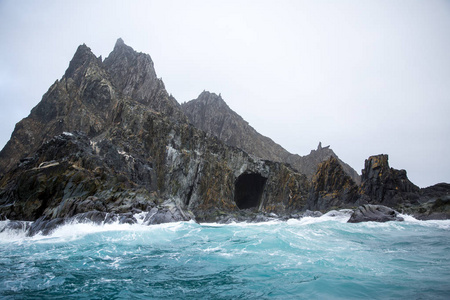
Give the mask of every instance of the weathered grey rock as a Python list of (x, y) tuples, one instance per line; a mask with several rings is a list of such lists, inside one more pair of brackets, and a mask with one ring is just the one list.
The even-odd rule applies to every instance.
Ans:
[[(194, 126), (212, 135), (217, 137), (229, 145), (240, 148), (251, 154), (264, 159), (291, 164), (295, 169), (304, 174), (310, 179), (315, 174), (319, 164), (333, 156), (337, 158), (337, 155), (328, 147), (322, 147), (320, 142), (317, 150), (312, 150), (310, 154), (303, 156), (290, 153), (272, 140), (260, 134), (226, 104), (221, 96), (204, 90), (197, 99), (188, 102), (181, 105), (183, 111)], [(342, 161), (338, 159), (343, 168), (358, 184), (360, 180), (356, 171)]]
[(371, 221), (378, 222), (397, 221), (401, 221), (405, 220), (402, 217), (398, 216), (398, 212), (388, 207), (381, 205), (371, 205), (367, 204), (369, 205), (364, 205), (357, 208), (353, 213), (347, 223), (355, 223)]
[[(157, 78), (150, 56), (135, 51), (118, 40), (112, 53), (103, 63), (85, 44), (78, 48), (64, 76), (55, 82), (27, 118), (17, 124), (10, 141), (0, 153), (0, 219), (35, 221), (29, 232), (50, 232), (56, 225), (71, 221), (135, 223), (134, 213), (149, 212), (147, 224), (195, 219), (199, 222), (285, 220), (291, 215), (298, 215), (306, 209), (307, 199), (313, 199), (311, 209), (327, 209), (352, 203), (354, 189), (342, 163), (337, 159), (324, 168), (320, 179), (311, 184), (306, 175), (300, 173), (287, 164), (261, 159), (265, 155), (280, 155), (278, 161), (288, 161), (299, 169), (304, 168), (296, 160), (299, 156), (290, 156), (269, 139), (260, 137), (238, 116), (232, 114), (220, 96), (204, 92), (197, 103), (204, 106), (206, 124), (210, 124), (211, 131), (205, 131), (190, 125), (177, 102), (167, 93), (161, 80)], [(440, 187), (423, 194), (407, 180), (405, 173), (370, 163), (365, 170), (362, 194), (354, 204), (377, 203), (401, 205), (405, 210), (420, 205), (428, 214), (446, 212), (446, 187)], [(307, 168), (329, 158), (332, 153), (331, 149), (319, 145), (318, 149), (311, 152)], [(216, 119), (210, 115), (214, 108), (218, 110)], [(262, 153), (249, 151), (259, 147)]]
[(405, 213), (413, 215), (415, 218), (424, 220), (437, 219), (450, 219), (450, 184), (444, 183), (440, 183), (420, 190), (420, 197), (419, 199), (420, 205), (409, 205), (405, 204), (399, 208)]
[(119, 217), (119, 224), (133, 224), (137, 223), (137, 221), (135, 217), (134, 217), (132, 212), (128, 212), (128, 213), (121, 214)]
[(345, 173), (343, 168), (338, 159), (332, 156), (326, 161), (321, 163), (318, 168), (317, 172), (313, 177), (310, 191), (307, 202), (306, 208), (312, 210), (317, 210), (326, 211), (330, 209), (334, 209), (348, 207), (354, 207), (359, 195), (357, 186), (350, 176)]
[(174, 206), (171, 207), (165, 206), (166, 207), (154, 208), (149, 212), (144, 220), (144, 224), (150, 225), (157, 224), (168, 223), (172, 222), (187, 221), (189, 220), (180, 210)]
[(388, 155), (380, 154), (382, 155), (371, 156), (365, 162), (365, 167), (362, 171), (361, 193), (369, 203), (387, 205), (385, 206), (396, 207), (401, 204), (406, 203), (415, 204), (415, 205), (419, 204), (420, 193), (420, 189), (407, 179), (406, 170), (397, 170), (389, 167), (388, 160)]
[(66, 220), (62, 218), (48, 219), (44, 216), (42, 216), (34, 222), (31, 225), (29, 229), (28, 234), (29, 236), (33, 236), (39, 233), (43, 235), (48, 235), (54, 231), (57, 227), (65, 223)]
[(32, 222), (24, 221), (10, 221), (8, 220), (7, 222), (2, 224), (3, 226), (0, 227), (0, 233), (6, 231), (25, 232), (27, 232), (30, 228)]

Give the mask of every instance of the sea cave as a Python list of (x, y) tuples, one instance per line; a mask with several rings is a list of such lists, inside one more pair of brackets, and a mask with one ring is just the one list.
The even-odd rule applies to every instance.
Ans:
[(243, 174), (238, 177), (235, 183), (235, 193), (234, 200), (239, 209), (245, 209), (258, 207), (260, 203), (265, 184), (267, 179), (259, 174), (255, 173), (248, 174)]

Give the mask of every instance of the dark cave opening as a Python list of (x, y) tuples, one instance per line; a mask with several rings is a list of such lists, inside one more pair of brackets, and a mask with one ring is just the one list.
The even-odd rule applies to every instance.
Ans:
[(238, 177), (235, 184), (235, 191), (234, 200), (239, 209), (245, 209), (257, 207), (259, 206), (264, 188), (267, 179), (259, 174), (251, 173), (253, 174), (243, 174)]

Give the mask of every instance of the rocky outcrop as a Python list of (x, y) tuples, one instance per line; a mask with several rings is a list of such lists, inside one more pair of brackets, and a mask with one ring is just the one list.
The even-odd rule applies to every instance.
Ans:
[(183, 111), (194, 126), (222, 140), (229, 145), (243, 149), (247, 152), (264, 159), (275, 161), (283, 161), (290, 153), (288, 152), (269, 138), (260, 134), (252, 127), (239, 115), (228, 106), (221, 96), (204, 90), (197, 99), (188, 102), (181, 105)]
[(363, 183), (358, 187), (343, 170), (341, 166), (333, 156), (327, 161), (322, 163), (312, 180), (306, 208), (312, 210), (327, 211), (331, 209), (354, 208), (358, 206), (367, 204), (388, 206), (403, 213), (412, 215), (419, 219), (450, 219), (450, 184), (443, 183), (423, 189), (419, 188), (408, 180), (405, 170), (397, 170), (389, 167), (387, 155), (382, 154), (369, 157), (365, 163), (365, 168), (362, 172)]
[[(17, 125), (10, 142), (3, 150), (0, 159), (4, 173), (0, 181), (0, 213), (3, 218), (34, 221), (33, 230), (49, 230), (62, 222), (73, 220), (136, 222), (132, 215), (141, 212), (147, 212), (146, 224), (193, 219), (200, 221), (215, 221), (228, 214), (244, 210), (254, 213), (276, 213), (281, 215), (300, 210), (305, 206), (309, 185), (307, 178), (287, 165), (261, 159), (229, 145), (190, 125), (178, 105), (166, 92), (161, 80), (157, 79), (149, 56), (134, 51), (119, 39), (112, 53), (103, 63), (84, 45), (79, 47), (63, 78), (53, 85), (30, 115)], [(19, 145), (20, 152), (11, 151), (13, 145)]]
[(28, 158), (12, 171), (7, 173), (0, 181), (0, 214), (7, 219), (33, 221), (39, 219), (65, 219), (89, 212), (114, 213), (118, 214), (143, 212), (157, 205), (161, 200), (155, 192), (155, 172), (147, 162), (138, 159), (130, 160), (123, 156), (114, 145), (107, 141), (92, 144), (86, 135), (79, 133), (67, 133), (56, 137), (45, 143), (36, 153), (33, 157)]
[(360, 178), (356, 171), (339, 159), (330, 147), (322, 147), (320, 142), (317, 150), (312, 150), (310, 154), (303, 156), (290, 153), (272, 140), (260, 134), (226, 104), (220, 95), (205, 91), (200, 94), (198, 98), (182, 104), (181, 108), (194, 126), (222, 140), (229, 145), (234, 146), (263, 159), (291, 164), (295, 169), (304, 174), (305, 174), (310, 180), (317, 170), (319, 164), (333, 156), (337, 159), (342, 166), (344, 170), (355, 182), (360, 183)]
[(328, 160), (320, 164), (316, 173), (312, 180), (311, 188), (307, 203), (307, 209), (324, 211), (332, 209), (343, 208), (349, 208), (355, 206), (355, 203), (359, 197), (358, 188), (357, 186), (350, 176), (345, 173), (342, 166), (335, 157), (331, 156)]
[(119, 39), (110, 55), (103, 62), (92, 53), (90, 48), (85, 45), (79, 46), (63, 77), (52, 85), (37, 106), (33, 108), (29, 116), (18, 123), (15, 128), (10, 140), (0, 153), (0, 174), (4, 174), (18, 163), (21, 158), (32, 155), (41, 145), (45, 141), (64, 132), (83, 131), (90, 137), (94, 137), (104, 132), (119, 121), (121, 111), (124, 106), (124, 101), (146, 105), (146, 110), (151, 110), (163, 114), (172, 120), (185, 122), (186, 118), (180, 109), (180, 105), (167, 92), (161, 80), (157, 78), (150, 55), (135, 52), (132, 48), (126, 45)]
[(405, 220), (401, 217), (400, 217), (398, 212), (388, 207), (381, 205), (373, 205), (367, 204), (357, 208), (353, 213), (347, 223), (356, 223), (372, 221), (376, 222), (399, 221)]
[(388, 155), (380, 154), (382, 155), (372, 156), (365, 161), (365, 167), (362, 171), (362, 180), (361, 187), (362, 201), (367, 201), (367, 203), (375, 203), (385, 205), (391, 207), (397, 207), (398, 205), (407, 203), (415, 205), (419, 203), (419, 195), (420, 189), (411, 182), (409, 181), (405, 170), (397, 170), (389, 167), (388, 160)]
[[(181, 107), (166, 91), (161, 80), (157, 78), (150, 56), (136, 52), (119, 39), (112, 53), (104, 62), (95, 56), (86, 45), (79, 46), (62, 79), (55, 82), (29, 116), (18, 123), (9, 142), (0, 153), (0, 219), (9, 219), (12, 227), (25, 226), (31, 235), (40, 232), (48, 233), (63, 223), (88, 221), (98, 223), (112, 222), (154, 224), (187, 220), (228, 222), (239, 221), (261, 221), (320, 214), (306, 209), (319, 210), (356, 206), (362, 204), (383, 204), (405, 212), (420, 214), (425, 218), (448, 217), (450, 184), (442, 184), (420, 190), (407, 179), (406, 172), (390, 168), (385, 155), (371, 157), (366, 161), (362, 185), (358, 188), (343, 164), (328, 147), (320, 146), (310, 154), (310, 173), (314, 165), (323, 160), (312, 181), (297, 168), (302, 165), (282, 163), (291, 157), (272, 141), (259, 135), (237, 114), (233, 115), (220, 97), (204, 91), (198, 101), (182, 105), (185, 112), (192, 108), (190, 119), (202, 126), (190, 124)], [(277, 156), (277, 152), (287, 154), (284, 158), (269, 160), (261, 159), (265, 156)], [(259, 146), (261, 152), (253, 153)], [(212, 115), (211, 108), (218, 112)]]
[(295, 168), (308, 175), (308, 177), (312, 179), (312, 176), (317, 172), (319, 164), (325, 161), (332, 157), (336, 158), (339, 163), (346, 174), (351, 177), (353, 181), (358, 185), (361, 181), (360, 177), (354, 169), (344, 162), (338, 158), (338, 157), (330, 147), (330, 146), (323, 147), (320, 141), (316, 150), (312, 150), (308, 155), (301, 156), (294, 154), (291, 155), (286, 158), (285, 162), (290, 164), (294, 166)]
[(425, 188), (421, 189), (419, 195), (419, 205), (408, 205), (408, 204), (400, 206), (399, 209), (405, 213), (413, 215), (417, 218), (422, 220), (439, 219), (450, 219), (450, 184), (446, 183), (441, 183)]
[(167, 116), (173, 121), (177, 122), (179, 121), (186, 122), (186, 116), (180, 111), (180, 106), (174, 97), (168, 94), (165, 88), (163, 81), (157, 77), (151, 57), (147, 54), (135, 52), (131, 47), (126, 45), (123, 40), (119, 38), (116, 43), (114, 49), (104, 62), (104, 66), (115, 85), (119, 97), (123, 99), (131, 99), (145, 105), (149, 109), (159, 112)]

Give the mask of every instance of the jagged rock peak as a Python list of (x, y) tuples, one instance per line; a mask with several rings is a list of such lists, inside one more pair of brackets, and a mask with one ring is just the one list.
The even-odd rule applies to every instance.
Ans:
[(212, 103), (225, 105), (227, 108), (228, 106), (221, 96), (221, 94), (217, 95), (216, 93), (213, 93), (205, 90), (198, 96), (197, 101), (207, 104), (211, 104)]
[(370, 156), (365, 162), (365, 167), (362, 171), (361, 181), (362, 179), (361, 189), (363, 196), (366, 197), (368, 202), (378, 201), (379, 203), (393, 207), (406, 202), (415, 203), (417, 195), (420, 189), (409, 180), (405, 170), (397, 170), (389, 167), (388, 159), (388, 155), (384, 154)]
[[(240, 116), (228, 106), (221, 96), (207, 91), (203, 91), (198, 98), (182, 104), (182, 109), (192, 124), (198, 128), (220, 138), (228, 144), (242, 149), (260, 158), (288, 163), (300, 172), (306, 175), (310, 178), (315, 174), (319, 163), (326, 160), (331, 156), (336, 156), (329, 146), (323, 147), (320, 142), (317, 150), (312, 150), (310, 154), (304, 157), (290, 153), (272, 140), (260, 134), (253, 128)], [(345, 172), (349, 174), (356, 183), (360, 182), (359, 175), (352, 168), (341, 161), (343, 165)]]
[(312, 180), (312, 183), (307, 203), (307, 209), (314, 210), (327, 210), (334, 207), (349, 207), (353, 206), (358, 196), (357, 192), (358, 188), (353, 180), (345, 171), (340, 161), (333, 154), (329, 159), (319, 164), (318, 169)]
[(201, 99), (210, 98), (223, 100), (220, 93), (218, 96), (217, 94), (206, 90), (202, 90), (204, 91), (199, 95), (198, 99)]
[(115, 47), (119, 47), (123, 45), (125, 45), (125, 44), (122, 38), (119, 37), (116, 42)]
[(366, 172), (371, 169), (385, 168), (389, 169), (388, 156), (387, 154), (380, 154), (378, 155), (374, 155), (369, 157), (365, 162), (365, 168), (362, 173), (363, 173), (363, 175), (365, 170)]
[(325, 149), (329, 149), (330, 147), (330, 145), (323, 147), (322, 148), (322, 144), (320, 141), (319, 143), (316, 151), (319, 151)]
[(133, 54), (137, 54), (137, 52), (131, 47), (125, 44), (125, 43), (122, 38), (118, 38), (116, 42), (112, 53), (118, 53), (131, 55)]
[(329, 153), (331, 155), (335, 155), (333, 151), (330, 149), (330, 145), (323, 147), (321, 142), (319, 142), (319, 143), (316, 150), (311, 150), (310, 155), (316, 153), (322, 153), (320, 152)]
[(87, 44), (81, 44), (77, 49), (72, 59), (69, 64), (69, 66), (64, 75), (65, 79), (66, 78), (74, 77), (75, 74), (78, 69), (83, 66), (88, 66), (90, 62), (94, 62), (99, 60), (98, 59), (88, 46), (85, 45)]
[[(120, 37), (116, 43), (114, 49), (104, 61), (104, 65), (113, 79), (123, 96), (131, 98), (142, 103), (147, 104), (160, 92), (165, 89), (163, 82), (159, 79), (157, 77), (153, 62), (150, 55), (138, 52), (137, 52), (131, 47), (126, 45)], [(167, 91), (164, 95), (168, 97)], [(174, 103), (170, 105), (176, 105)]]
[(105, 64), (108, 68), (113, 70), (115, 72), (120, 71), (124, 72), (125, 70), (130, 68), (134, 71), (146, 72), (148, 74), (141, 74), (144, 75), (150, 75), (150, 79), (156, 79), (156, 73), (154, 69), (154, 65), (150, 55), (135, 51), (133, 48), (125, 44), (125, 43), (120, 37), (116, 42), (113, 50), (105, 60)]

